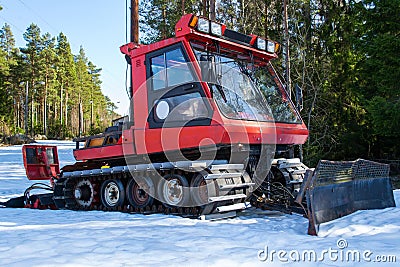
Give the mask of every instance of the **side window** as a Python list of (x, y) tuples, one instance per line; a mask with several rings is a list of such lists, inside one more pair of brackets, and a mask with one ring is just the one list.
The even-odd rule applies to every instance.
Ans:
[(194, 81), (194, 78), (188, 66), (185, 58), (181, 49), (182, 48), (177, 48), (151, 58), (150, 59), (150, 65), (152, 85), (153, 90), (160, 90), (174, 86)]
[(167, 86), (166, 83), (166, 77), (165, 65), (166, 67), (165, 60), (165, 54), (161, 54), (161, 55), (151, 58), (151, 69), (152, 81), (153, 89), (156, 90), (163, 89)]
[(163, 98), (155, 102), (155, 120), (157, 121), (178, 122), (187, 122), (196, 119), (208, 118), (208, 110), (203, 98), (199, 92), (194, 92), (188, 94), (178, 95), (166, 98)]

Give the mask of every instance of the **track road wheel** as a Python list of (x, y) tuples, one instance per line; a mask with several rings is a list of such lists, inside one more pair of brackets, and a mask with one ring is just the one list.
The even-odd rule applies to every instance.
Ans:
[(123, 204), (125, 200), (125, 191), (123, 183), (120, 180), (116, 179), (111, 179), (113, 180), (108, 180), (104, 181), (101, 187), (101, 201), (103, 205), (107, 208), (112, 208), (110, 209), (116, 208), (123, 205)]
[(191, 194), (194, 205), (201, 207), (201, 214), (207, 214), (211, 213), (214, 209), (215, 205), (214, 203), (209, 203), (209, 198), (212, 197), (218, 196), (218, 190), (217, 185), (214, 180), (206, 180), (204, 177), (208, 174), (205, 172), (200, 172), (191, 182)]
[(139, 177), (137, 178), (131, 179), (128, 183), (126, 191), (126, 196), (129, 202), (133, 207), (137, 208), (142, 209), (153, 204), (154, 198), (153, 199), (154, 193), (154, 184), (150, 177)]
[(185, 177), (180, 175), (174, 174), (170, 174), (163, 177), (165, 178), (161, 180), (158, 186), (158, 195), (160, 199), (166, 207), (181, 207), (185, 206), (189, 203), (190, 197), (189, 183)]

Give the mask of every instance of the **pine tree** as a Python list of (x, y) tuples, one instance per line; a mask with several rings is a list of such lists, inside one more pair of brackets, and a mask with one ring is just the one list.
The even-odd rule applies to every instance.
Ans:
[[(182, 0), (174, 0), (170, 1), (164, 0), (145, 0), (140, 2), (139, 10), (140, 14), (140, 26), (141, 32), (145, 32), (145, 36), (141, 36), (141, 42), (146, 44), (151, 43), (174, 36), (174, 30), (176, 22), (179, 20), (183, 13), (182, 6)], [(185, 13), (191, 13), (200, 14), (201, 6), (200, 1), (189, 0), (184, 1)]]
[(11, 71), (15, 66), (17, 64), (14, 58), (14, 54), (18, 52), (15, 47), (15, 40), (10, 27), (8, 24), (5, 24), (0, 31), (0, 70), (1, 83), (0, 87), (2, 98), (0, 101), (4, 108), (2, 109), (5, 111), (3, 120), (7, 121), (8, 125), (13, 127), (13, 133), (18, 126), (17, 117), (18, 97), (17, 99), (18, 91), (12, 82), (12, 78)]
[(29, 89), (28, 95), (29, 103), (29, 124), (30, 134), (34, 137), (35, 132), (39, 132), (41, 128), (39, 119), (38, 120), (39, 115), (41, 99), (43, 98), (43, 88), (41, 84), (43, 81), (40, 75), (42, 71), (43, 66), (43, 62), (40, 55), (44, 47), (43, 40), (41, 34), (40, 28), (35, 24), (31, 24), (23, 35), (24, 38), (27, 43), (25, 48), (21, 48), (21, 52), (23, 53), (27, 68), (28, 75)]
[[(76, 74), (75, 65), (69, 42), (68, 41), (66, 36), (62, 33), (60, 33), (57, 38), (56, 52), (57, 56), (56, 67), (59, 96), (59, 121), (61, 130), (59, 134), (62, 138), (67, 134), (69, 134), (67, 129), (71, 129), (71, 125), (68, 120), (68, 115), (69, 109), (74, 103), (70, 98), (70, 94), (73, 90), (76, 83)], [(71, 95), (74, 97), (74, 94)]]
[(360, 25), (359, 40), (356, 44), (362, 54), (362, 58), (357, 65), (359, 69), (358, 78), (358, 84), (359, 92), (362, 96), (363, 104), (367, 111), (368, 125), (368, 138), (370, 141), (370, 152), (374, 157), (387, 158), (395, 158), (400, 156), (400, 150), (397, 140), (400, 135), (400, 88), (399, 84), (400, 76), (400, 23), (398, 19), (398, 15), (400, 11), (400, 1), (380, 0), (375, 1), (362, 1), (357, 5), (359, 12), (359, 19), (363, 19), (364, 23)]
[[(44, 89), (43, 94), (44, 94), (42, 106), (42, 110), (43, 118), (42, 116), (43, 128), (43, 134), (48, 136), (48, 118), (51, 117), (53, 118), (52, 123), (54, 123), (54, 116), (49, 116), (49, 112), (50, 110), (50, 115), (54, 115), (55, 98), (50, 97), (50, 101), (48, 101), (49, 95), (55, 94), (55, 80), (56, 76), (55, 67), (56, 59), (55, 42), (55, 38), (48, 33), (46, 34), (42, 36), (43, 40), (43, 49), (40, 55), (43, 61), (42, 75), (44, 79)], [(54, 110), (51, 113), (51, 107)]]

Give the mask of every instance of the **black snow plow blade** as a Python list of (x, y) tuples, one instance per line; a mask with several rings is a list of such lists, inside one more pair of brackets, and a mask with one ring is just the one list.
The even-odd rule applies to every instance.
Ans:
[(389, 176), (389, 165), (361, 159), (354, 161), (344, 161), (340, 162), (321, 160), (314, 172), (309, 171), (304, 180), (297, 199), (297, 203), (305, 195), (307, 203), (307, 214), (309, 221), (309, 226), (308, 233), (311, 235), (317, 235), (319, 224), (339, 218), (359, 210), (377, 209), (381, 209), (395, 206), (393, 192), (391, 182)]

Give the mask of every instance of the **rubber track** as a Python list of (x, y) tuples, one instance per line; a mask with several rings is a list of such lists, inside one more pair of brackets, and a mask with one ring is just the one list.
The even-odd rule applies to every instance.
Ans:
[[(61, 209), (77, 210), (92, 211), (90, 210), (105, 211), (115, 211), (142, 214), (154, 214), (159, 213), (182, 216), (183, 217), (196, 218), (202, 215), (202, 208), (198, 207), (167, 207), (156, 200), (154, 204), (143, 209), (134, 208), (134, 207), (128, 204), (115, 208), (109, 208), (105, 207), (101, 204), (100, 195), (94, 195), (94, 203), (89, 207), (82, 206), (77, 203), (74, 196), (74, 187), (81, 179), (88, 179), (97, 191), (100, 189), (101, 185), (105, 180), (114, 179), (119, 179), (125, 183), (132, 177), (126, 173), (117, 173), (115, 174), (110, 174), (98, 176), (81, 176), (79, 177), (73, 176), (66, 178), (62, 177), (56, 181), (54, 192), (54, 200), (57, 207)], [(214, 203), (209, 205), (216, 205)]]

